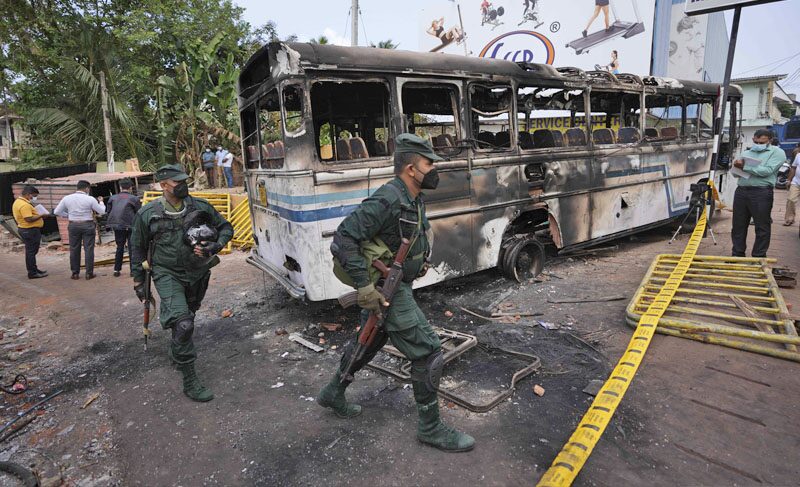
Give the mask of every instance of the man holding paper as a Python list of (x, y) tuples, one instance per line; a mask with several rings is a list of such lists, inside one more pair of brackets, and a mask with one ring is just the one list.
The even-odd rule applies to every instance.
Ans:
[(778, 147), (770, 146), (772, 131), (765, 129), (759, 129), (754, 134), (752, 146), (741, 154), (740, 158), (734, 161), (734, 172), (741, 171), (733, 202), (732, 243), (732, 257), (742, 257), (746, 256), (746, 242), (748, 229), (751, 217), (755, 225), (755, 241), (751, 253), (752, 257), (766, 257), (770, 242), (771, 226), (771, 212), (773, 204), (773, 191), (776, 181), (776, 173), (785, 160), (785, 152)]
[(46, 277), (48, 273), (37, 268), (36, 257), (39, 250), (41, 241), (41, 229), (44, 225), (43, 216), (48, 213), (41, 205), (35, 206), (37, 197), (39, 193), (37, 189), (31, 185), (27, 185), (23, 187), (20, 197), (16, 199), (12, 207), (12, 212), (18, 227), (19, 233), (23, 240), (25, 247), (25, 255), (26, 267), (29, 279), (34, 279)]

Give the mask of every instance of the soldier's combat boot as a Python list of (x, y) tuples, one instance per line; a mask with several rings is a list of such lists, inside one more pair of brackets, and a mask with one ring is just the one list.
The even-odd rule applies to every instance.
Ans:
[(351, 418), (359, 415), (362, 410), (361, 406), (357, 404), (347, 403), (345, 396), (345, 391), (350, 382), (340, 383), (340, 372), (337, 371), (331, 380), (320, 392), (316, 400), (320, 406), (332, 409), (337, 416), (341, 418)]
[(207, 388), (201, 384), (199, 378), (197, 377), (193, 363), (187, 364), (178, 364), (178, 369), (183, 375), (183, 391), (186, 396), (195, 401), (200, 402), (206, 402), (212, 400), (214, 397), (213, 393)]
[(473, 449), (475, 442), (474, 438), (467, 434), (462, 433), (442, 423), (440, 419), (438, 399), (434, 397), (432, 402), (425, 404), (417, 403), (419, 418), (417, 437), (420, 442), (427, 444), (447, 452), (465, 452)]

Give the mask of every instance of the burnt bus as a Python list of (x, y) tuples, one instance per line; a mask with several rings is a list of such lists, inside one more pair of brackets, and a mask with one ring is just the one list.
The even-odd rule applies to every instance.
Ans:
[[(243, 68), (239, 81), (242, 144), (255, 243), (249, 262), (280, 282), (292, 296), (316, 301), (335, 298), (349, 290), (334, 277), (329, 247), (337, 224), (365, 198), (393, 177), (394, 137), (407, 131), (428, 138), (445, 161), (439, 162), (440, 186), (424, 195), (434, 235), (430, 271), (414, 285), (424, 286), (498, 266), (508, 277), (522, 281), (542, 271), (545, 244), (553, 244), (562, 253), (664, 224), (688, 212), (691, 185), (708, 176), (712, 146), (711, 122), (720, 87), (716, 84), (575, 69), (452, 55), (298, 43), (270, 43), (254, 55)], [(716, 171), (715, 185), (726, 200), (729, 184), (727, 171)], [(742, 91), (731, 87), (731, 120), (736, 120)], [(727, 140), (736, 142), (736, 133), (728, 133)], [(728, 143), (728, 154), (735, 150), (735, 143)]]

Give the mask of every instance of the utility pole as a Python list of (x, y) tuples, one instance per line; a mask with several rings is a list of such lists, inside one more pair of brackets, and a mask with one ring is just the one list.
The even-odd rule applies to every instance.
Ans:
[(351, 46), (358, 46), (358, 28), (359, 24), (358, 17), (359, 9), (358, 0), (352, 0), (351, 13), (352, 11), (351, 37)]
[(111, 127), (108, 110), (108, 97), (104, 72), (101, 70), (99, 74), (101, 94), (101, 100), (105, 140), (107, 155), (107, 169), (109, 173), (115, 172), (114, 161), (114, 155), (111, 131)]

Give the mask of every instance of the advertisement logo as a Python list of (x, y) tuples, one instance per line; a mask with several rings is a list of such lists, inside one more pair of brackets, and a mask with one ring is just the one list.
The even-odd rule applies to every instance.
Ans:
[(522, 62), (546, 64), (553, 64), (555, 57), (555, 49), (553, 44), (546, 36), (534, 31), (520, 30), (505, 33), (491, 40), (480, 52), (479, 56), (498, 59), (502, 59), (514, 62)]

